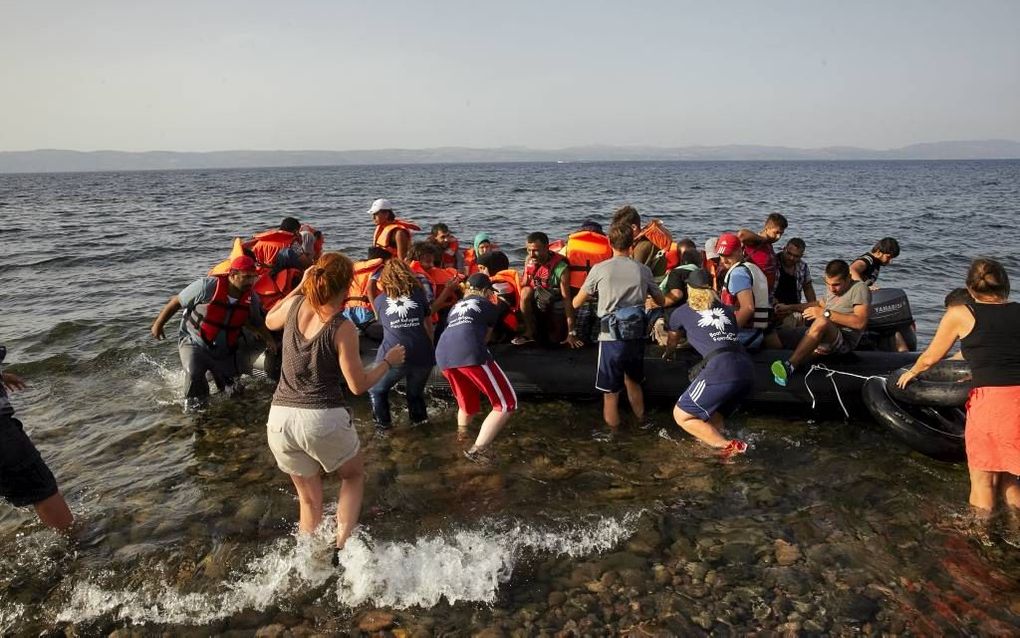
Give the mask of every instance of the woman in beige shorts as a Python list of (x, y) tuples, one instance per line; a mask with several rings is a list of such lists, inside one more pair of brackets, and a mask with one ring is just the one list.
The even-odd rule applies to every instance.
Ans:
[(280, 469), (290, 475), (298, 494), (300, 505), (299, 532), (311, 535), (322, 520), (322, 489), (321, 472), (338, 472), (342, 479), (337, 510), (336, 547), (342, 548), (358, 522), (364, 486), (364, 472), (359, 440), (346, 405), (341, 385), (343, 379), (351, 393), (362, 394), (379, 381), (390, 368), (404, 362), (404, 348), (398, 345), (388, 351), (385, 358), (370, 369), (364, 369), (361, 362), (356, 327), (341, 314), (353, 275), (353, 263), (341, 253), (326, 253), (306, 271), (300, 285), (276, 305), (265, 318), (269, 330), (283, 330), (281, 377), (273, 398), (267, 425), (269, 445)]

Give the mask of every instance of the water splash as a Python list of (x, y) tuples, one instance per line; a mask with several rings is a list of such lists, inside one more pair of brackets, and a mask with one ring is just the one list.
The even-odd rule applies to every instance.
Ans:
[[(508, 582), (519, 559), (536, 553), (577, 557), (608, 550), (632, 534), (642, 510), (617, 517), (592, 517), (583, 522), (541, 528), (514, 522), (491, 522), (474, 529), (458, 530), (408, 541), (377, 541), (362, 529), (351, 538), (340, 558), (343, 569), (334, 586), (336, 600), (347, 608), (370, 603), (394, 608), (433, 607), (445, 598), (450, 604), (462, 601), (489, 603), (495, 602), (500, 584)], [(223, 592), (182, 594), (167, 584), (136, 590), (108, 589), (94, 582), (77, 583), (66, 606), (58, 615), (56, 621), (78, 623), (109, 615), (115, 619), (141, 623), (200, 625), (226, 618), (247, 609), (261, 610), (324, 584), (337, 573), (318, 549), (333, 536), (328, 521), (313, 539), (280, 539), (263, 555), (252, 560), (242, 572), (225, 580)], [(109, 573), (108, 581), (117, 577)]]

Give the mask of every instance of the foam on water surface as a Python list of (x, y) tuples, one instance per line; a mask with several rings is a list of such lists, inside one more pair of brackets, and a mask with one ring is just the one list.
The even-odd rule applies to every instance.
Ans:
[[(593, 517), (578, 523), (541, 527), (512, 522), (496, 522), (407, 541), (378, 541), (362, 529), (351, 538), (340, 557), (342, 570), (332, 587), (332, 598), (349, 608), (370, 604), (398, 609), (435, 606), (444, 598), (451, 604), (459, 602), (494, 603), (501, 584), (509, 581), (519, 560), (531, 554), (550, 554), (577, 557), (608, 550), (632, 534), (640, 511), (618, 517)], [(218, 593), (181, 593), (167, 583), (138, 590), (108, 588), (96, 581), (82, 581), (74, 587), (69, 601), (58, 615), (56, 621), (78, 623), (106, 616), (138, 623), (198, 625), (226, 618), (247, 609), (261, 610), (273, 605), (286, 603), (288, 598), (324, 585), (337, 574), (319, 549), (333, 534), (327, 523), (313, 539), (280, 539), (263, 555), (251, 561), (245, 569), (228, 577)], [(99, 580), (113, 582), (117, 575), (107, 574)]]

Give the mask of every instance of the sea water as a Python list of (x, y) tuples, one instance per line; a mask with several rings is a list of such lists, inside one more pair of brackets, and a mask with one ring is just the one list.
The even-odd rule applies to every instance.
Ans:
[(613, 210), (624, 202), (698, 243), (725, 230), (759, 229), (767, 213), (779, 210), (791, 221), (786, 237), (802, 236), (818, 292), (825, 261), (856, 258), (884, 235), (898, 238), (903, 254), (881, 273), (880, 286), (907, 289), (923, 343), (933, 334), (945, 292), (962, 283), (970, 257), (994, 255), (1019, 277), (1014, 224), (1020, 208), (1020, 162), (636, 163), (460, 165), (23, 175), (0, 175), (0, 340), (10, 348), (7, 360), (31, 386), (12, 400), (83, 526), (73, 543), (42, 529), (29, 513), (0, 504), (0, 632), (21, 634), (72, 625), (89, 635), (130, 627), (148, 630), (251, 631), (274, 624), (331, 633), (369, 624), (366, 613), (382, 614), (382, 625), (429, 633), (469, 633), (480, 629), (589, 633), (785, 630), (1010, 633), (1020, 624), (1019, 557), (1008, 532), (987, 534), (966, 519), (967, 479), (963, 468), (934, 462), (911, 452), (858, 413), (845, 422), (743, 411), (731, 422), (735, 434), (753, 442), (748, 456), (725, 464), (671, 427), (668, 405), (652, 411), (664, 434), (627, 429), (609, 444), (592, 441), (589, 432), (601, 421), (598, 401), (526, 402), (496, 443), (496, 463), (481, 467), (462, 459), (450, 398), (431, 396), (431, 427), (412, 429), (401, 418), (390, 437), (374, 437), (365, 401), (352, 403), (369, 471), (362, 522), (336, 570), (318, 560), (314, 544), (294, 539), (297, 505), (289, 480), (274, 467), (263, 433), (271, 386), (252, 378), (244, 396), (187, 416), (180, 411), (180, 366), (172, 339), (155, 343), (147, 330), (164, 302), (228, 254), (232, 239), (275, 226), (283, 216), (295, 216), (324, 231), (328, 247), (360, 259), (371, 242), (369, 203), (378, 196), (392, 199), (402, 216), (423, 226), (445, 221), (466, 247), (475, 233), (485, 231), (520, 265), (526, 234), (539, 229), (559, 239), (590, 218), (607, 225)]

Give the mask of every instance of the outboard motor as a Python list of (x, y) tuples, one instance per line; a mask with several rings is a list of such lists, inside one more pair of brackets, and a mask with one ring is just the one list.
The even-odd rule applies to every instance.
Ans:
[(917, 347), (916, 331), (912, 313), (906, 293), (902, 289), (884, 288), (872, 292), (871, 311), (868, 328), (862, 338), (858, 349), (890, 351), (896, 351), (896, 334), (901, 336), (909, 351), (916, 351)]

